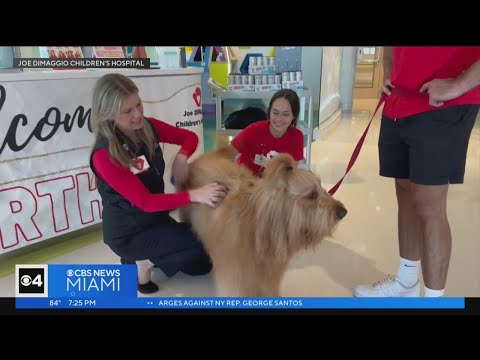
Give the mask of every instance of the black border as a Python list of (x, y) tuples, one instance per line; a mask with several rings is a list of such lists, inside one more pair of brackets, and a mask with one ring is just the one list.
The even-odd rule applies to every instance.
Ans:
[[(372, 12), (372, 8), (353, 4), (338, 4), (339, 9), (327, 8), (325, 3), (314, 6), (293, 3), (291, 7), (277, 6), (267, 3), (254, 2), (254, 7), (231, 4), (229, 6), (205, 3), (194, 5), (183, 4), (177, 11), (171, 7), (157, 11), (143, 8), (113, 12), (111, 7), (104, 9), (78, 6), (66, 16), (55, 17), (51, 12), (53, 6), (29, 11), (36, 14), (28, 19), (20, 19), (8, 26), (8, 30), (0, 34), (0, 45), (5, 46), (183, 46), (208, 45), (241, 46), (324, 46), (461, 45), (479, 45), (477, 12), (463, 10), (457, 15), (454, 9), (441, 17), (423, 13), (419, 10), (397, 4), (382, 14)], [(23, 14), (25, 9), (18, 9), (18, 13)], [(8, 12), (16, 13), (13, 6)]]

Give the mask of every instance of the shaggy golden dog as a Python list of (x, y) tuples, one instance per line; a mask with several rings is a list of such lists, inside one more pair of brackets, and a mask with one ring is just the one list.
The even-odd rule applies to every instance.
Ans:
[(192, 228), (203, 243), (213, 262), (213, 275), (218, 296), (267, 297), (280, 297), (280, 283), (293, 255), (303, 249), (308, 249), (320, 243), (322, 239), (331, 235), (339, 220), (348, 213), (343, 204), (333, 198), (323, 189), (319, 178), (310, 171), (299, 169), (291, 156), (287, 154), (280, 154), (269, 161), (262, 178), (255, 177), (247, 168), (232, 162), (228, 146), (201, 156), (190, 164), (189, 176), (182, 189), (192, 189), (214, 182), (226, 185), (228, 192), (223, 201), (215, 208), (200, 204), (193, 204), (181, 209), (182, 220), (192, 224)]

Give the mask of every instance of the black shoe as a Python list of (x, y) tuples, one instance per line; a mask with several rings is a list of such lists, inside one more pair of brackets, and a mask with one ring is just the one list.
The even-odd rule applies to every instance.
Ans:
[[(143, 284), (138, 284), (137, 288), (140, 293), (145, 294), (151, 294), (156, 292), (160, 289), (159, 288), (156, 284), (151, 281), (147, 282), (149, 283)], [(121, 264), (125, 265), (126, 264), (136, 264), (136, 262), (135, 261), (127, 260), (123, 258), (120, 258), (120, 260)]]
[(138, 284), (138, 291), (143, 294), (151, 294), (156, 292), (160, 289), (159, 288), (156, 284), (151, 281), (147, 282), (149, 283), (143, 284)]

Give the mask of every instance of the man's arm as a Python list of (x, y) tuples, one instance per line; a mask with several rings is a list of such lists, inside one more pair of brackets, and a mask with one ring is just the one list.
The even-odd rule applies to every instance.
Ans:
[(429, 104), (436, 107), (442, 106), (444, 102), (458, 97), (469, 91), (475, 87), (480, 85), (480, 60), (475, 61), (469, 68), (456, 78), (452, 79), (435, 79), (422, 85), (419, 92), (427, 92), (429, 95)]
[(391, 71), (391, 70), (393, 66), (393, 48), (391, 47), (384, 47), (383, 57), (384, 77), (384, 83), (382, 89), (382, 93), (389, 95), (391, 94), (391, 90), (394, 86), (392, 84), (390, 79)]
[(475, 87), (480, 85), (480, 60), (477, 60), (473, 65), (459, 76), (456, 80), (457, 85), (459, 89), (460, 95), (461, 95), (469, 91)]
[(390, 79), (391, 70), (393, 65), (393, 47), (384, 47), (383, 58), (384, 76), (384, 80)]

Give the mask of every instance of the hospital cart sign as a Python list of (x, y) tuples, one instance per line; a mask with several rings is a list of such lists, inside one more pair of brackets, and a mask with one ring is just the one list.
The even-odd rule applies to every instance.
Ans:
[[(99, 223), (102, 219), (102, 205), (95, 179), (89, 165), (90, 153), (94, 140), (91, 121), (91, 94), (96, 78), (79, 78), (36, 81), (16, 81), (0, 83), (0, 254), (15, 250), (31, 244)], [(186, 110), (194, 112), (199, 110), (192, 94), (197, 86), (187, 86), (195, 76), (161, 77), (140, 77), (133, 79), (139, 88), (142, 99), (151, 99), (144, 104), (144, 115), (157, 117), (174, 125)], [(166, 164), (171, 164), (179, 146), (163, 145)], [(202, 137), (201, 113), (199, 116), (200, 127), (188, 127)], [(163, 81), (168, 78), (169, 86), (159, 86), (153, 82)], [(168, 88), (168, 94), (156, 93), (160, 89)], [(166, 169), (165, 178), (171, 178)]]

